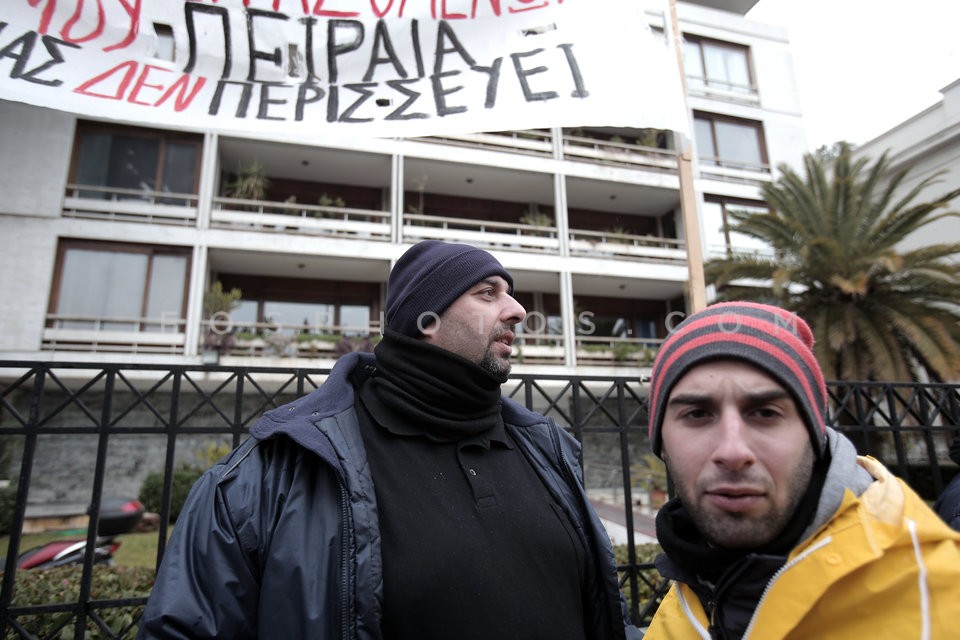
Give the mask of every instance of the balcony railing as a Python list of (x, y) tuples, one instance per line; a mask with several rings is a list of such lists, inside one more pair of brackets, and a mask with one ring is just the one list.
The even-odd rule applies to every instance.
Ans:
[(563, 154), (566, 159), (609, 165), (671, 173), (676, 173), (678, 166), (675, 152), (631, 143), (564, 134), (563, 139)]
[(532, 130), (510, 131), (452, 135), (433, 136), (416, 139), (422, 141), (456, 146), (548, 157), (552, 156), (552, 135), (548, 132)]
[(509, 250), (528, 251), (559, 254), (559, 241), (556, 228), (517, 223), (495, 222), (475, 219), (416, 214), (404, 214), (403, 236), (405, 241), (413, 242), (428, 239), (462, 242), (482, 247)]
[[(302, 324), (231, 321), (229, 326), (217, 326), (218, 322), (203, 320), (200, 325), (198, 350), (207, 362), (219, 362), (223, 357), (263, 359), (290, 358), (310, 360), (335, 360), (346, 353), (357, 350), (371, 351), (380, 338), (379, 327), (372, 325), (359, 326), (326, 324), (306, 327)], [(42, 336), (42, 350), (67, 352), (183, 355), (185, 351), (185, 319), (172, 319), (77, 316), (49, 314)], [(578, 364), (600, 366), (622, 366), (645, 367), (651, 364), (661, 340), (589, 335), (576, 335), (576, 355)], [(514, 344), (513, 357), (516, 363), (538, 365), (562, 365), (565, 360), (564, 337), (544, 332), (520, 332)]]
[(222, 197), (214, 197), (211, 215), (211, 226), (221, 228), (318, 235), (382, 241), (390, 241), (391, 212), (343, 207), (281, 202), (272, 202)]
[(699, 166), (701, 178), (759, 186), (772, 180), (771, 167), (767, 164), (738, 161), (715, 157), (705, 157), (701, 156)]
[(200, 350), (205, 351), (216, 351), (219, 355), (242, 357), (267, 357), (320, 358), (335, 359), (344, 354), (356, 350), (371, 351), (380, 338), (378, 328), (369, 325), (361, 326), (322, 324), (318, 326), (308, 326), (275, 322), (231, 322), (230, 327), (218, 327), (219, 322), (206, 320), (201, 323), (201, 339)]
[(604, 231), (570, 230), (570, 253), (577, 256), (640, 260), (675, 263), (685, 263), (686, 259), (685, 241), (679, 239), (644, 236)]
[(712, 80), (699, 76), (686, 75), (689, 94), (715, 100), (751, 105), (758, 105), (760, 101), (757, 89), (751, 85), (741, 85), (725, 81)]
[(187, 225), (195, 225), (198, 211), (198, 195), (192, 194), (172, 193), (87, 185), (67, 184), (62, 215), (66, 217), (88, 218), (151, 223)]
[(43, 329), (41, 349), (48, 351), (182, 354), (185, 346), (184, 319), (180, 318), (105, 317), (47, 314), (47, 326)]

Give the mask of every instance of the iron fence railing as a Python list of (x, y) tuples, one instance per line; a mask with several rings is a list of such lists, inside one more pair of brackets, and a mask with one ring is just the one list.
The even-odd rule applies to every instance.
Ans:
[[(93, 553), (88, 552), (71, 591), (50, 603), (30, 588), (30, 570), (16, 570), (16, 556), (21, 552), (25, 526), (61, 507), (63, 511), (89, 510), (88, 548), (92, 548), (103, 497), (123, 493), (136, 495), (148, 471), (163, 474), (156, 545), (156, 564), (161, 560), (168, 537), (176, 471), (212, 442), (222, 449), (239, 445), (251, 424), (265, 411), (311, 391), (324, 381), (327, 369), (71, 363), (0, 360), (0, 479), (8, 478), (13, 496), (0, 596), (0, 633), (5, 637), (133, 638), (150, 586), (105, 596), (97, 590)], [(646, 402), (648, 383), (640, 377), (513, 375), (502, 391), (527, 407), (554, 418), (582, 442), (582, 460), (588, 492), (609, 490), (622, 513), (627, 543), (617, 546), (620, 576), (635, 622), (647, 624), (667, 586), (652, 566), (652, 548), (641, 543), (634, 517), (643, 482), (650, 478)], [(960, 385), (934, 384), (829, 383), (832, 423), (850, 436), (860, 451), (879, 458), (929, 500), (939, 493), (956, 470), (946, 457), (949, 444), (960, 432)]]

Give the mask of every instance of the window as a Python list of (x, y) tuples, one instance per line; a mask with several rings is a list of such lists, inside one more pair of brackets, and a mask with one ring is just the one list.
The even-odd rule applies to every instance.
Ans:
[(63, 241), (59, 248), (58, 260), (50, 308), (56, 328), (128, 331), (182, 331), (190, 260), (190, 251), (176, 248), (79, 241)]
[(376, 283), (297, 279), (291, 278), (219, 273), (217, 277), (226, 289), (239, 288), (242, 293), (241, 304), (230, 314), (238, 332), (248, 333), (314, 334), (353, 337), (379, 332), (379, 326), (374, 320), (379, 314), (380, 284)]
[(78, 125), (72, 182), (79, 185), (99, 188), (80, 191), (80, 196), (87, 198), (152, 200), (168, 204), (187, 204), (185, 198), (155, 197), (158, 192), (169, 194), (196, 194), (201, 145), (200, 136), (128, 127), (107, 126), (82, 121)]
[(754, 93), (751, 78), (749, 59), (749, 49), (744, 46), (685, 35), (683, 46), (684, 69), (689, 89), (709, 88), (740, 93)]
[(707, 197), (702, 210), (705, 240), (708, 254), (712, 257), (726, 257), (736, 253), (742, 253), (769, 256), (773, 254), (772, 248), (766, 243), (755, 238), (731, 230), (730, 226), (734, 222), (730, 216), (731, 211), (739, 211), (763, 213), (769, 211), (768, 207), (761, 202), (743, 201), (721, 198)]
[(758, 122), (696, 112), (694, 116), (694, 130), (699, 158), (701, 163), (747, 170), (764, 170), (766, 162), (762, 125)]

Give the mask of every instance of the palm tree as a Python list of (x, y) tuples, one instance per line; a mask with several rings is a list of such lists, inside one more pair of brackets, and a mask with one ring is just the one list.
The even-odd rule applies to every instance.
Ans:
[[(924, 179), (898, 199), (894, 193), (908, 175), (910, 167), (891, 173), (886, 153), (870, 166), (868, 159), (852, 160), (850, 144), (841, 143), (830, 172), (822, 157), (810, 153), (804, 158), (804, 177), (785, 165), (778, 168), (782, 176), (762, 188), (770, 212), (731, 212), (731, 229), (768, 243), (774, 249), (774, 256), (736, 255), (710, 261), (705, 267), (707, 279), (720, 287), (722, 298), (769, 301), (794, 311), (810, 323), (816, 337), (816, 355), (828, 379), (908, 381), (924, 375), (934, 380), (952, 380), (960, 376), (960, 305), (960, 242), (947, 242), (910, 250), (899, 248), (904, 238), (940, 218), (959, 215), (944, 209), (960, 192), (958, 188), (931, 202), (913, 203), (923, 189), (936, 182), (937, 174)], [(766, 286), (747, 286), (760, 281)]]

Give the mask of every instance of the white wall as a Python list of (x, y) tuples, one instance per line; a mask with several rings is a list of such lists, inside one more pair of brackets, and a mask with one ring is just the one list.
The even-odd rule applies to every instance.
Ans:
[(65, 185), (68, 172), (76, 117), (69, 114), (7, 101), (0, 101), (0, 123), (3, 133), (3, 142), (0, 148), (0, 213), (36, 216), (59, 217), (64, 193), (58, 189), (51, 189), (49, 185)]
[(39, 351), (55, 259), (56, 239), (55, 220), (0, 215), (0, 236), (3, 240), (3, 249), (0, 253), (0, 298), (3, 302), (0, 309), (0, 357), (16, 357), (9, 352)]

